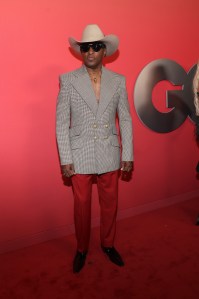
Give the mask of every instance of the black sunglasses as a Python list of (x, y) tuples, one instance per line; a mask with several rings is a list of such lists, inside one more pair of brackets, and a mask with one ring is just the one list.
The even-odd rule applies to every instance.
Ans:
[(86, 43), (80, 44), (80, 51), (84, 53), (88, 52), (90, 48), (92, 48), (94, 52), (99, 52), (102, 48), (106, 48), (105, 44), (104, 44), (100, 42), (96, 42), (94, 43)]

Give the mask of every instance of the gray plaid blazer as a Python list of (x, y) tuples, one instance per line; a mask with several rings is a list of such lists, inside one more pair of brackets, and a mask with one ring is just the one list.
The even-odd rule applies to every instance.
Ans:
[[(74, 164), (75, 172), (81, 174), (101, 174), (119, 169), (122, 161), (133, 161), (132, 126), (132, 122), (130, 114), (125, 82), (125, 77), (102, 67), (101, 87), (99, 104), (97, 103), (91, 81), (85, 66), (82, 67), (74, 71), (64, 74), (60, 76), (60, 89), (57, 102), (56, 125), (56, 129), (57, 141), (61, 165)], [(117, 115), (119, 120), (119, 132), (117, 132), (116, 121)], [(118, 137), (120, 132), (121, 138)]]

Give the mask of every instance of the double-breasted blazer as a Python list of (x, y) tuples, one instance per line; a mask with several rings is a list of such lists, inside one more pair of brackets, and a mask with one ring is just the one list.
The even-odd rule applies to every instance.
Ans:
[[(56, 125), (56, 129), (57, 141), (61, 165), (74, 164), (75, 172), (81, 174), (101, 174), (119, 169), (121, 165), (121, 161), (133, 161), (132, 123), (126, 89), (125, 77), (102, 67), (100, 96), (99, 103), (97, 102), (90, 78), (84, 65), (78, 69), (60, 76), (60, 89), (57, 102)], [(119, 130), (116, 127), (116, 118), (118, 118)]]

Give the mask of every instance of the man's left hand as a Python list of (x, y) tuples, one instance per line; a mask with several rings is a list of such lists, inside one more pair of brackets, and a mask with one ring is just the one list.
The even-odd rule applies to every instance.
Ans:
[(128, 172), (132, 171), (133, 167), (133, 161), (122, 161), (121, 166), (121, 170), (124, 172)]

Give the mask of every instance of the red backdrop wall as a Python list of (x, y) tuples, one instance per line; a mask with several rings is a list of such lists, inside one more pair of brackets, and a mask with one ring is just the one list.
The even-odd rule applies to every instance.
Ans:
[[(88, 23), (97, 23), (106, 34), (114, 33), (120, 37), (119, 57), (111, 62), (106, 61), (107, 67), (126, 76), (134, 130), (134, 149), (135, 161), (133, 178), (129, 183), (120, 181), (119, 217), (125, 217), (142, 207), (150, 208), (156, 203), (165, 204), (173, 199), (186, 199), (199, 193), (198, 181), (195, 172), (195, 166), (198, 160), (198, 151), (193, 134), (194, 124), (188, 119), (175, 131), (164, 134), (154, 132), (141, 123), (136, 113), (133, 102), (133, 93), (135, 82), (140, 72), (149, 62), (161, 58), (167, 58), (175, 61), (188, 71), (197, 61), (199, 56), (198, 23), (199, 2), (196, 0), (174, 1), (144, 0), (102, 0), (96, 4), (86, 0), (78, 2), (62, 0), (0, 0), (0, 36), (1, 41), (0, 54), (1, 76), (0, 85), (1, 107), (0, 125), (1, 131), (1, 165), (0, 180), (1, 190), (0, 213), (0, 250), (4, 251), (68, 233), (73, 231), (73, 202), (71, 188), (64, 185), (60, 172), (55, 133), (55, 114), (56, 102), (59, 86), (58, 80), (59, 74), (69, 71), (80, 66), (81, 62), (70, 53), (67, 39), (70, 35), (80, 39), (82, 30)], [(96, 189), (94, 185), (93, 196), (93, 224), (98, 223), (99, 211)], [(166, 85), (159, 87), (156, 93), (160, 107), (164, 110)]]

